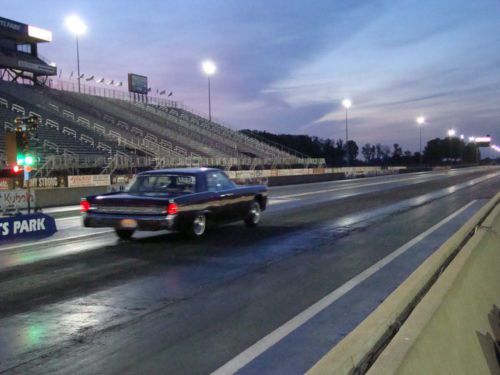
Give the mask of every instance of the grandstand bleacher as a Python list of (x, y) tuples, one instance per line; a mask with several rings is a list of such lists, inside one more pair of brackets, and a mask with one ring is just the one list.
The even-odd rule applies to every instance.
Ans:
[(275, 147), (213, 122), (181, 108), (156, 105), (61, 91), (47, 87), (19, 84), (14, 82), (0, 81), (0, 110), (4, 132), (13, 122), (14, 116), (34, 114), (40, 117), (42, 125), (39, 130), (40, 152), (45, 165), (41, 167), (39, 173), (48, 174), (53, 170), (76, 169), (91, 166), (108, 172), (122, 169), (153, 168), (196, 165), (216, 166), (228, 169), (321, 165), (322, 160), (309, 159), (304, 155)]

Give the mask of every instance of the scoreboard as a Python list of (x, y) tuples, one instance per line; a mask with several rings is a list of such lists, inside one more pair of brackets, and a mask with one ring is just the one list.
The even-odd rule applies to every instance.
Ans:
[(147, 95), (148, 91), (148, 80), (146, 76), (138, 75), (137, 74), (129, 73), (128, 76), (128, 88), (129, 92), (133, 92), (135, 93)]

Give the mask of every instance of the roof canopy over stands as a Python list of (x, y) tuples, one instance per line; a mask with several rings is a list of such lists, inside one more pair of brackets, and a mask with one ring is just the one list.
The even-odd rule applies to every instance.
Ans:
[(38, 83), (38, 78), (56, 75), (57, 71), (56, 66), (45, 61), (38, 53), (38, 43), (48, 42), (52, 41), (52, 32), (30, 25), (0, 17), (0, 72), (1, 78), (5, 80), (18, 81), (26, 79), (34, 83)]

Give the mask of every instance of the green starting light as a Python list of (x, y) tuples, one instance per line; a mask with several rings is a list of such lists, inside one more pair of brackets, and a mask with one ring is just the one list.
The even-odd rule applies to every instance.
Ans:
[(17, 165), (22, 166), (33, 166), (35, 163), (35, 159), (32, 155), (28, 154), (24, 155), (25, 154), (17, 154)]
[(30, 166), (32, 166), (34, 163), (34, 158), (30, 155), (26, 155), (24, 159), (24, 161), (25, 165)]
[(22, 154), (17, 154), (17, 165), (21, 165), (20, 166), (24, 165), (25, 161), (25, 156)]

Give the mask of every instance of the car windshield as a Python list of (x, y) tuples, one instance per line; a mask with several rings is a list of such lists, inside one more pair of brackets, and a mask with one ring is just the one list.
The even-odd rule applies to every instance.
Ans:
[(168, 174), (166, 175), (149, 175), (139, 176), (133, 180), (127, 188), (125, 192), (134, 193), (168, 193), (172, 192), (185, 193), (191, 193), (195, 192), (196, 178), (194, 175), (177, 174)]

